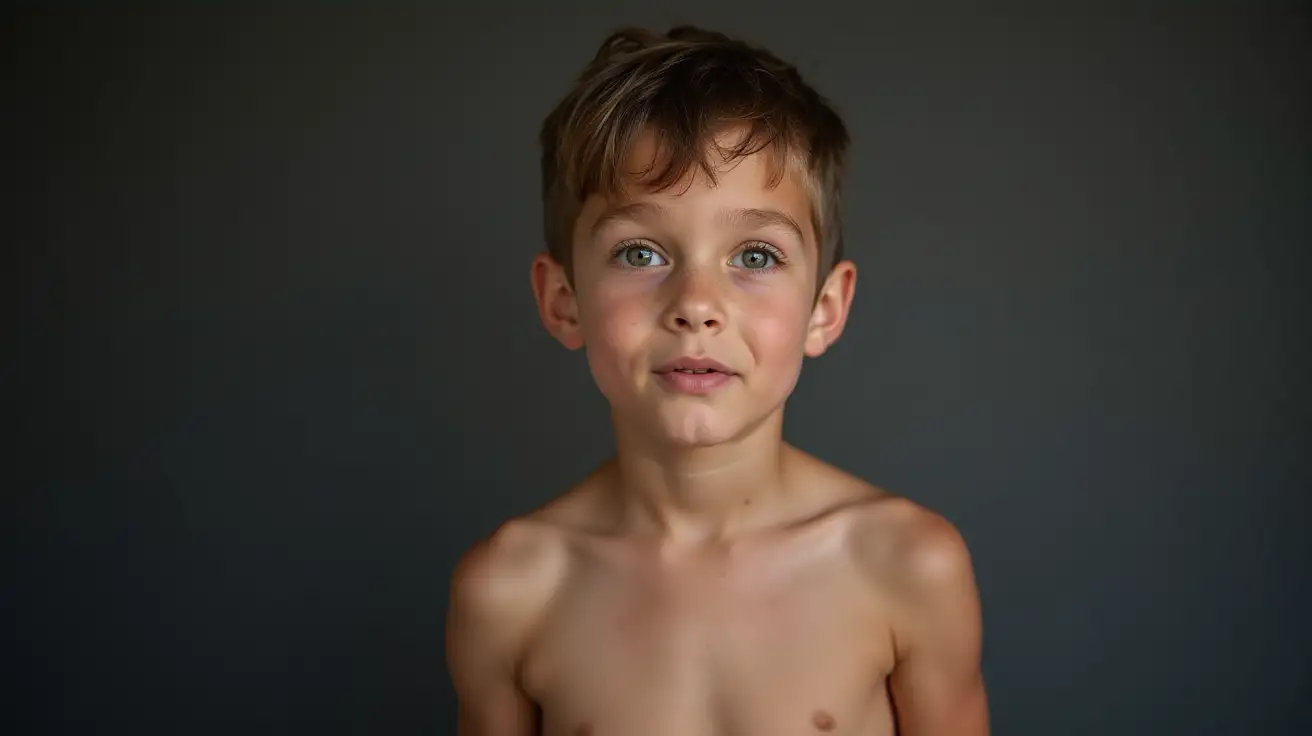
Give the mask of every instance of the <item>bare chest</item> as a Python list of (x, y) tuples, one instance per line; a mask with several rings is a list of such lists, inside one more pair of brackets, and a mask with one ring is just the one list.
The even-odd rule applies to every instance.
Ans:
[(712, 564), (660, 575), (626, 566), (599, 565), (582, 570), (563, 590), (550, 616), (544, 621), (521, 673), (526, 687), (542, 709), (545, 734), (604, 736), (608, 734), (714, 736), (824, 733), (837, 734), (891, 734), (892, 720), (884, 685), (893, 657), (887, 629), (881, 622), (878, 603), (851, 570), (821, 559), (774, 569)]

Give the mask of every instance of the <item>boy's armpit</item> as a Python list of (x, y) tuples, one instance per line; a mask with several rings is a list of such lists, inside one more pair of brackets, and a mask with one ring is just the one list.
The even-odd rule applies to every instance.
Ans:
[(446, 628), (446, 650), (448, 667), (458, 700), (460, 736), (524, 736), (537, 733), (536, 708), (519, 686), (518, 670), (530, 632), (549, 599), (560, 557), (549, 533), (529, 522), (511, 522), (466, 552), (457, 565), (451, 581)]

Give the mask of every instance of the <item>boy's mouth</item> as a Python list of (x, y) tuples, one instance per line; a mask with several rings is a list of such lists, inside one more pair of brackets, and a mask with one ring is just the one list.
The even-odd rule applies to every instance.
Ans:
[(729, 375), (734, 375), (733, 371), (719, 362), (706, 358), (689, 358), (675, 359), (654, 369), (656, 373), (661, 374), (677, 373), (689, 375), (699, 375), (719, 373)]
[(680, 358), (655, 368), (659, 383), (667, 389), (676, 393), (700, 396), (707, 396), (730, 384), (736, 374), (726, 366), (716, 361), (705, 358)]

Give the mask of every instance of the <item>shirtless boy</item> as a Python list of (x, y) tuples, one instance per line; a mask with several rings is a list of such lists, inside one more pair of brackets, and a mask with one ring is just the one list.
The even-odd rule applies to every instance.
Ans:
[(859, 480), (783, 442), (783, 409), (806, 357), (818, 357), (841, 335), (854, 292), (856, 268), (841, 256), (839, 191), (847, 134), (839, 117), (791, 68), (767, 52), (706, 31), (684, 27), (662, 35), (626, 30), (611, 37), (542, 128), (546, 252), (532, 263), (532, 284), (544, 326), (565, 348), (585, 350), (595, 382), (610, 404), (618, 453), (575, 487), (535, 512), (508, 522), (464, 555), (453, 575), (446, 647), (464, 736), (758, 736), (812, 734), (978, 736), (988, 733), (987, 703), (980, 668), (981, 622), (971, 564), (960, 534), (938, 515)]

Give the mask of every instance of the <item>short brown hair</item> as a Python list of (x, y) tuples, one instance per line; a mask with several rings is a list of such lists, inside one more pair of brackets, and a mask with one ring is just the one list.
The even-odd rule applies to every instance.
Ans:
[(719, 33), (682, 25), (662, 35), (639, 29), (621, 29), (607, 38), (567, 95), (546, 118), (540, 131), (542, 187), (545, 235), (549, 253), (572, 274), (572, 233), (582, 204), (592, 194), (617, 195), (623, 183), (622, 164), (636, 138), (648, 129), (657, 134), (663, 167), (646, 173), (646, 183), (658, 190), (680, 182), (691, 166), (696, 166), (714, 182), (714, 169), (705, 155), (716, 134), (729, 125), (744, 125), (746, 133), (732, 148), (720, 152), (732, 160), (772, 147), (777, 164), (773, 187), (790, 166), (803, 175), (811, 196), (812, 216), (820, 249), (821, 277), (843, 257), (839, 201), (848, 136), (844, 123), (827, 101), (803, 81), (796, 68), (763, 49)]

